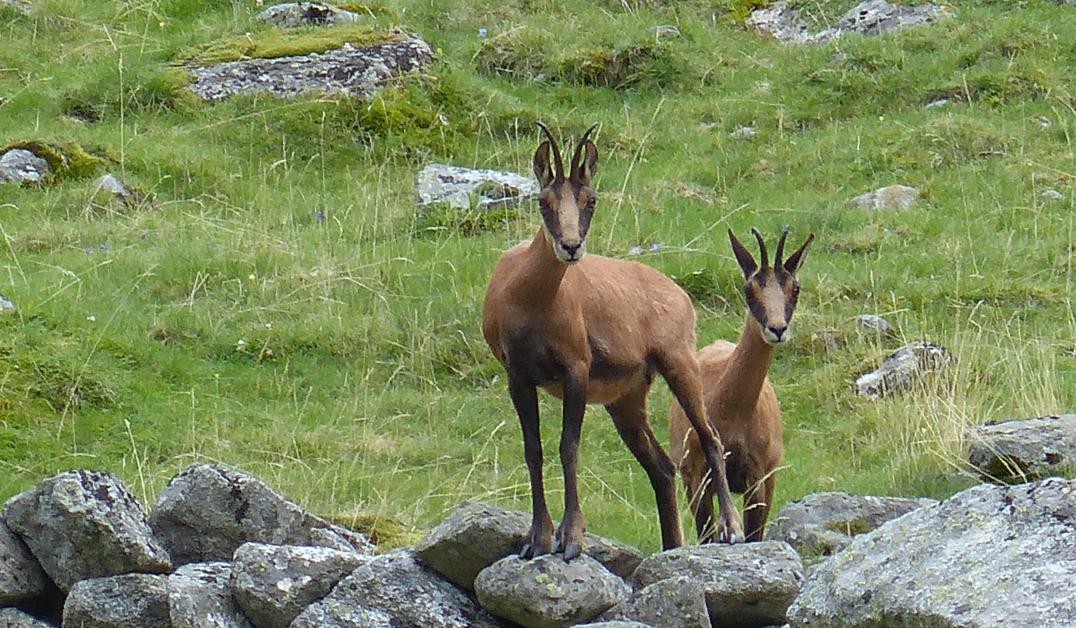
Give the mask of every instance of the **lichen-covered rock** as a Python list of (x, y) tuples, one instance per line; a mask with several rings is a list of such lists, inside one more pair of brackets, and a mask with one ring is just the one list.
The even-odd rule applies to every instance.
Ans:
[[(526, 513), (506, 510), (483, 502), (473, 501), (462, 504), (432, 530), (416, 545), (415, 552), (420, 559), (454, 583), (473, 591), (475, 578), (480, 571), (497, 561), (518, 552), (527, 540), (531, 517)], [(638, 550), (617, 542), (586, 533), (583, 551), (603, 565), (606, 569), (623, 578), (628, 578), (643, 558)]]
[(52, 625), (46, 622), (16, 608), (0, 608), (0, 627), (7, 628), (52, 628)]
[(47, 161), (28, 150), (20, 148), (16, 148), (6, 151), (0, 158), (0, 183), (11, 182), (26, 184), (40, 182), (51, 173), (51, 169)]
[(511, 555), (482, 570), (474, 582), (476, 594), (483, 608), (496, 615), (530, 628), (555, 628), (572, 625), (591, 619), (628, 598), (630, 590), (624, 581), (604, 568), (599, 562), (584, 554), (567, 563), (560, 555), (545, 555), (528, 561)]
[(525, 200), (536, 198), (539, 191), (537, 185), (533, 179), (514, 173), (482, 169), (474, 169), (438, 164), (429, 164), (420, 171), (417, 177), (417, 194), (421, 205), (444, 203), (454, 207), (466, 209), (470, 207), (473, 196), (477, 208), (481, 209), (499, 207), (514, 206)]
[(615, 606), (601, 616), (605, 620), (632, 620), (656, 628), (710, 628), (711, 622), (705, 599), (705, 592), (702, 584), (688, 576), (679, 576), (658, 581), (641, 588), (627, 600)]
[(943, 369), (950, 363), (950, 353), (943, 346), (923, 341), (914, 341), (893, 352), (885, 358), (879, 368), (856, 378), (855, 387), (858, 394), (869, 399), (876, 399), (909, 389), (926, 373)]
[(171, 628), (254, 628), (247, 618), (233, 597), (230, 583), (233, 567), (229, 562), (187, 564), (169, 576), (168, 585)]
[(680, 576), (686, 576), (702, 585), (711, 621), (716, 625), (759, 626), (785, 623), (786, 610), (799, 591), (804, 578), (803, 564), (799, 556), (787, 543), (771, 541), (732, 545), (716, 544), (679, 548), (652, 555), (642, 561), (635, 573), (636, 586), (647, 586), (656, 582)]
[(974, 427), (969, 434), (970, 445), (969, 462), (987, 479), (1003, 482), (1022, 482), (1059, 474), (1064, 470), (1076, 469), (1076, 413), (1025, 420), (1009, 421)]
[(204, 100), (215, 101), (240, 93), (266, 92), (281, 97), (292, 97), (306, 92), (333, 93), (368, 97), (392, 77), (425, 67), (433, 58), (431, 49), (422, 39), (406, 35), (398, 40), (370, 46), (357, 46), (346, 43), (340, 48), (319, 53), (275, 58), (257, 58), (228, 62), (210, 66), (189, 68), (193, 78), (190, 89)]
[(848, 11), (838, 20), (834, 27), (811, 32), (798, 11), (784, 1), (753, 11), (746, 21), (747, 26), (762, 35), (769, 36), (786, 43), (801, 44), (824, 43), (848, 33), (856, 33), (868, 36), (876, 35), (918, 25), (931, 23), (951, 16), (952, 12), (946, 7), (929, 3), (915, 6), (889, 4), (886, 0), (866, 0)]
[(337, 583), (374, 557), (320, 547), (302, 546), (278, 546), (247, 542), (236, 550), (233, 565), (232, 588), (235, 599), (259, 628), (285, 628), (308, 606), (327, 595)]
[(162, 575), (127, 574), (115, 576), (82, 580), (73, 587), (65, 602), (63, 613), (63, 626), (76, 628), (170, 627), (168, 583), (169, 577)]
[(0, 605), (12, 605), (28, 601), (46, 593), (50, 584), (43, 569), (20, 538), (0, 518)]
[(959, 493), (933, 507), (918, 509), (861, 536), (814, 571), (788, 613), (795, 626), (859, 627), (876, 626), (946, 626), (979, 627), (1011, 625), (1053, 627), (1076, 626), (1076, 481), (1056, 479), (1014, 486), (981, 485)]
[(938, 504), (936, 500), (921, 498), (908, 498), (865, 496), (839, 492), (827, 492), (808, 495), (797, 501), (786, 504), (772, 517), (768, 530), (768, 539), (787, 542), (804, 557), (829, 556), (842, 549), (852, 542), (853, 537), (873, 530), (888, 521), (904, 515), (913, 510)]
[(357, 552), (366, 553), (372, 552), (372, 545), (362, 536), (310, 514), (297, 505), (286, 500), (258, 479), (222, 465), (210, 464), (194, 464), (178, 474), (160, 494), (149, 519), (150, 525), (177, 565), (195, 562), (229, 561), (240, 544), (249, 542), (302, 545), (325, 544), (318, 530), (353, 547)]
[(360, 567), (336, 586), (328, 596), (306, 608), (291, 624), (292, 628), (397, 628), (401, 626), (421, 626), (425, 628), (494, 628), (499, 624), (463, 591), (417, 561), (409, 551), (397, 550), (377, 557)]
[(3, 518), (26, 544), (55, 584), (66, 593), (80, 580), (133, 572), (162, 573), (172, 569), (168, 553), (153, 535), (142, 508), (124, 485), (113, 475), (97, 471), (77, 470), (59, 474), (43, 481), (33, 488), (10, 499), (4, 507)]
[(918, 189), (902, 185), (890, 185), (859, 195), (853, 199), (852, 203), (863, 209), (870, 210), (900, 209), (909, 208), (915, 205), (919, 199), (920, 193)]
[(259, 20), (282, 27), (291, 28), (313, 25), (320, 26), (356, 22), (360, 20), (361, 16), (355, 13), (338, 7), (317, 2), (297, 2), (274, 5), (264, 9), (258, 16)]

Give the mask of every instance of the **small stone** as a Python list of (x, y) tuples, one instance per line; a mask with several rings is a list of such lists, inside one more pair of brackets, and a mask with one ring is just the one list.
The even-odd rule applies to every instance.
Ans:
[(138, 202), (140, 195), (123, 181), (114, 175), (110, 174), (104, 174), (93, 182), (93, 196), (95, 199), (100, 195), (108, 197), (108, 202), (116, 201), (125, 206), (132, 206)]
[(935, 108), (945, 106), (950, 104), (952, 102), (946, 98), (941, 98), (930, 102), (925, 105), (925, 108)]
[(866, 334), (888, 334), (892, 329), (891, 324), (885, 319), (880, 316), (872, 314), (862, 314), (855, 317), (855, 325), (860, 332)]
[(93, 578), (79, 581), (71, 590), (65, 602), (63, 613), (63, 626), (82, 628), (119, 628), (171, 626), (169, 610), (168, 575), (127, 574), (103, 578)]
[(754, 127), (748, 126), (741, 127), (729, 133), (730, 136), (736, 139), (750, 139), (757, 136), (758, 132)]
[(921, 380), (924, 374), (941, 370), (949, 364), (951, 359), (950, 352), (940, 345), (923, 341), (915, 341), (904, 346), (887, 356), (876, 370), (860, 376), (855, 383), (856, 393), (869, 399), (876, 399), (910, 389), (916, 382)]
[(7, 312), (14, 311), (16, 308), (15, 304), (0, 293), (0, 314)]
[(1046, 200), (1051, 201), (1057, 201), (1064, 200), (1065, 196), (1060, 192), (1054, 189), (1047, 189), (1040, 193), (1040, 197)]
[(660, 25), (656, 25), (650, 29), (658, 39), (665, 38), (677, 38), (681, 36), (681, 31), (677, 26), (669, 24), (664, 24)]
[(1023, 420), (1014, 420), (973, 427), (967, 437), (970, 442), (969, 462), (986, 479), (998, 482), (1017, 483), (1061, 474), (1067, 469), (1076, 468), (1076, 414), (1066, 414)]
[(16, 148), (7, 151), (0, 158), (0, 183), (13, 182), (24, 184), (39, 183), (52, 172), (47, 160), (39, 157), (29, 150)]
[(851, 201), (859, 207), (866, 210), (906, 209), (915, 206), (921, 193), (915, 188), (902, 185), (892, 185), (861, 194)]

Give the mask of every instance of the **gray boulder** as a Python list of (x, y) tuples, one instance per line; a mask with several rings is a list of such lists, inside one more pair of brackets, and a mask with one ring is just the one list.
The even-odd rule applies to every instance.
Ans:
[(292, 628), (397, 628), (403, 626), (421, 626), (425, 628), (492, 628), (499, 625), (495, 619), (482, 610), (467, 594), (418, 562), (408, 550), (397, 550), (377, 557), (360, 567), (336, 586), (328, 596), (306, 608), (291, 624)]
[(312, 25), (321, 26), (356, 22), (361, 19), (361, 15), (334, 6), (317, 2), (296, 2), (270, 6), (257, 15), (260, 20), (281, 27), (292, 28)]
[[(418, 557), (457, 585), (473, 591), (475, 578), (480, 571), (497, 561), (518, 552), (525, 542), (529, 531), (531, 516), (526, 513), (506, 510), (483, 502), (474, 501), (462, 504), (418, 543), (414, 551)], [(620, 543), (587, 533), (584, 544), (584, 552), (602, 564), (606, 569), (623, 578), (628, 578), (642, 559), (642, 555), (635, 549)]]
[(0, 627), (7, 628), (52, 628), (52, 625), (16, 608), (0, 608)]
[(797, 501), (786, 504), (772, 518), (768, 530), (768, 539), (786, 542), (804, 557), (829, 556), (849, 545), (855, 536), (871, 531), (888, 521), (904, 515), (913, 510), (938, 504), (936, 500), (921, 498), (908, 498), (865, 496), (839, 492), (827, 492), (808, 495)]
[(103, 578), (94, 578), (80, 581), (72, 589), (65, 602), (63, 613), (63, 626), (76, 628), (170, 627), (168, 575), (128, 574)]
[(915, 6), (889, 4), (884, 0), (867, 0), (852, 8), (839, 19), (834, 27), (812, 32), (798, 11), (784, 1), (753, 11), (746, 21), (747, 26), (761, 35), (772, 37), (782, 42), (796, 44), (813, 44), (824, 43), (850, 33), (872, 36), (913, 26), (930, 23), (952, 16), (952, 11), (946, 7), (929, 3)]
[(973, 427), (969, 435), (970, 445), (969, 461), (985, 478), (1002, 482), (1021, 482), (1038, 479), (1076, 469), (1076, 413), (1025, 420), (1015, 420)]
[(179, 568), (169, 577), (168, 588), (171, 624), (172, 628), (254, 628), (233, 598), (230, 583), (233, 567), (229, 562), (187, 564)]
[(1013, 486), (980, 485), (960, 493), (934, 507), (916, 510), (855, 539), (850, 546), (820, 566), (813, 574), (788, 612), (795, 626), (946, 626), (979, 627), (1011, 625), (1053, 627), (1076, 626), (1076, 480), (1051, 479), (1036, 483)]
[(452, 207), (469, 209), (473, 198), (478, 209), (498, 207), (514, 206), (525, 200), (536, 198), (539, 191), (536, 183), (532, 178), (513, 173), (493, 170), (474, 169), (438, 164), (429, 164), (422, 169), (417, 176), (417, 194), (421, 205), (444, 203)]
[(635, 573), (636, 584), (643, 587), (664, 580), (681, 576), (687, 576), (702, 586), (711, 620), (715, 625), (762, 626), (785, 623), (786, 610), (799, 591), (804, 578), (803, 564), (799, 556), (787, 543), (772, 541), (762, 542), (732, 545), (716, 544), (679, 548), (652, 555), (643, 560)]
[(858, 195), (851, 202), (864, 210), (906, 209), (914, 206), (918, 201), (920, 194), (918, 189), (902, 185), (891, 185)]
[(858, 394), (869, 399), (876, 399), (910, 389), (926, 373), (941, 370), (949, 364), (951, 359), (950, 352), (940, 345), (923, 341), (914, 341), (893, 352), (885, 358), (879, 368), (856, 378), (855, 389)]
[(49, 590), (50, 583), (43, 569), (20, 538), (0, 518), (0, 605), (12, 605), (31, 600), (44, 594)]
[(702, 584), (690, 576), (680, 576), (657, 581), (642, 588), (629, 599), (615, 606), (601, 616), (603, 620), (632, 620), (656, 628), (710, 628), (711, 622), (705, 599), (705, 592)]
[(297, 505), (286, 500), (258, 479), (221, 465), (209, 464), (194, 464), (175, 476), (160, 494), (149, 519), (150, 525), (177, 564), (231, 560), (236, 549), (245, 542), (303, 545), (322, 545), (335, 538), (337, 546), (351, 546), (356, 552), (369, 553), (373, 547), (363, 536), (330, 523), (307, 512)]
[(286, 628), (306, 607), (327, 595), (337, 583), (373, 557), (319, 547), (301, 546), (278, 546), (247, 542), (236, 550), (231, 585), (235, 599), (259, 628)]
[(33, 488), (10, 499), (4, 507), (3, 518), (26, 544), (55, 584), (66, 593), (80, 580), (127, 573), (162, 573), (172, 569), (168, 553), (152, 534), (142, 508), (124, 485), (112, 474), (95, 471), (77, 470), (59, 474), (43, 481)]
[(0, 183), (11, 182), (29, 184), (40, 182), (51, 173), (51, 168), (46, 160), (25, 149), (17, 148), (6, 151), (0, 158)]
[(474, 582), (476, 595), (483, 608), (494, 614), (529, 628), (554, 628), (573, 625), (593, 618), (629, 597), (630, 589), (622, 579), (604, 568), (599, 562), (585, 554), (567, 562), (559, 555), (545, 555), (532, 560), (525, 560), (515, 556), (505, 558), (482, 570)]
[(193, 78), (190, 89), (204, 100), (216, 101), (236, 94), (262, 92), (281, 97), (292, 97), (308, 92), (368, 97), (394, 76), (424, 68), (434, 59), (431, 49), (423, 40), (412, 36), (399, 36), (396, 40), (370, 46), (356, 46), (346, 43), (340, 48), (319, 53), (275, 58), (258, 58), (228, 62), (210, 66), (189, 68)]

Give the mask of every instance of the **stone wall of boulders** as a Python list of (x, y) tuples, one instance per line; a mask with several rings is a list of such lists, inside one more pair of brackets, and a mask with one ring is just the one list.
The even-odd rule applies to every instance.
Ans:
[(942, 502), (829, 493), (811, 495), (780, 510), (773, 518), (770, 539), (761, 543), (685, 547), (648, 556), (615, 541), (588, 534), (584, 555), (568, 564), (557, 554), (524, 561), (515, 556), (529, 531), (529, 515), (474, 501), (461, 505), (415, 546), (382, 553), (363, 535), (312, 515), (253, 477), (220, 465), (196, 464), (173, 478), (148, 514), (116, 476), (84, 469), (61, 473), (8, 500), (0, 512), (0, 626), (159, 627), (367, 627), (566, 626), (590, 623), (594, 626), (861, 626), (896, 625), (967, 626), (1009, 625), (1068, 626), (1076, 622), (1076, 481), (1053, 478), (1016, 486), (979, 485)]

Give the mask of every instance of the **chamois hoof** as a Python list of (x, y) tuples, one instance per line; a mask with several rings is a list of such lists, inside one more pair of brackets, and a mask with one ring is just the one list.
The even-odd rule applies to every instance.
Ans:
[(575, 558), (579, 557), (582, 553), (581, 544), (577, 542), (569, 542), (563, 546), (563, 558), (565, 562), (568, 562)]
[(546, 555), (552, 553), (549, 549), (542, 549), (530, 543), (523, 544), (523, 546), (519, 554), (520, 559), (533, 559), (543, 555)]

